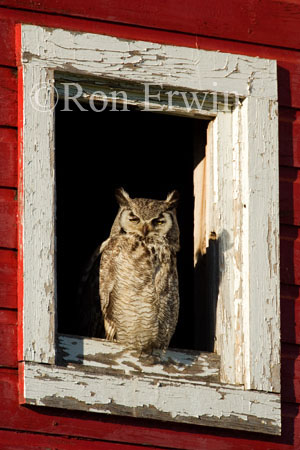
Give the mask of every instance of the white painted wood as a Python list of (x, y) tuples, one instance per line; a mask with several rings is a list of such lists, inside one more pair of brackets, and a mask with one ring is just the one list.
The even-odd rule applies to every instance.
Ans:
[[(54, 230), (55, 212), (54, 189), (54, 144), (53, 111), (41, 112), (32, 107), (32, 86), (47, 86), (49, 80), (53, 79), (53, 72), (32, 64), (24, 66), (24, 99), (23, 156), (24, 202), (23, 221), (23, 245), (24, 259), (23, 263), (24, 279), (24, 298), (23, 321), (24, 359), (26, 360), (50, 363), (55, 361), (55, 350), (54, 346), (55, 336), (55, 279), (54, 275), (55, 253)], [(52, 101), (52, 89), (41, 89), (39, 93), (39, 102)]]
[(239, 208), (235, 208), (235, 200), (233, 194), (233, 184), (239, 180), (234, 179), (234, 167), (232, 131), (232, 114), (220, 113), (213, 122), (213, 141), (211, 163), (212, 184), (213, 194), (212, 198), (213, 203), (210, 207), (212, 211), (210, 229), (216, 233), (216, 237), (218, 252), (219, 274), (219, 284), (216, 288), (217, 299), (215, 301), (217, 309), (215, 350), (221, 357), (221, 380), (225, 382), (242, 384), (241, 380), (237, 378), (237, 372), (235, 362), (236, 350), (235, 303), (236, 305), (235, 285), (239, 271), (236, 275), (236, 263), (234, 241), (238, 245), (239, 236), (234, 227), (234, 221), (238, 220)]
[[(278, 144), (276, 63), (269, 60), (138, 41), (121, 40), (113, 37), (38, 27), (31, 25), (22, 25), (22, 64), (24, 84), (23, 128), (24, 142), (24, 214), (23, 218), (24, 264), (24, 332), (25, 396), (28, 403), (54, 405), (55, 395), (60, 406), (81, 409), (86, 402), (90, 410), (99, 411), (97, 397), (101, 393), (89, 394), (89, 400), (82, 395), (85, 385), (73, 383), (71, 400), (63, 400), (64, 376), (79, 377), (82, 383), (88, 383), (92, 376), (80, 371), (71, 372), (61, 367), (39, 367), (32, 363), (53, 363), (56, 355), (55, 342), (55, 298), (54, 181), (53, 114), (51, 110), (37, 111), (31, 102), (37, 87), (47, 87), (39, 93), (53, 103), (53, 87), (48, 81), (53, 79), (53, 70), (91, 77), (95, 76), (122, 82), (149, 83), (168, 87), (183, 93), (195, 90), (205, 95), (206, 91), (231, 100), (231, 107), (225, 113), (220, 109), (211, 111), (199, 109), (199, 114), (210, 116), (209, 139), (206, 160), (206, 245), (209, 246), (209, 237), (214, 231), (219, 250), (220, 284), (216, 288), (217, 320), (216, 349), (221, 359), (220, 381), (232, 384), (228, 403), (219, 394), (222, 384), (211, 385), (205, 390), (183, 379), (177, 382), (175, 393), (171, 380), (165, 381), (163, 399), (155, 400), (157, 405), (163, 408), (166, 420), (193, 421), (192, 417), (197, 416), (196, 422), (239, 428), (244, 421), (244, 406), (262, 425), (265, 418), (265, 431), (277, 433), (280, 420), (278, 410), (270, 407), (279, 397), (271, 393), (280, 391), (279, 349), (280, 342), (279, 327), (278, 160)], [(110, 407), (107, 412), (128, 414), (126, 403), (129, 389), (136, 383), (135, 377), (128, 385), (102, 371), (97, 376), (97, 389), (107, 387), (106, 398), (114, 398), (119, 402), (118, 409)], [(151, 408), (152, 403), (140, 394), (147, 407), (142, 409), (144, 415), (159, 417), (159, 413)], [(176, 113), (195, 114), (194, 110), (176, 105)], [(224, 418), (230, 412), (238, 419), (234, 426)], [(154, 395), (147, 384), (143, 395)], [(116, 397), (107, 394), (117, 385)], [(134, 104), (146, 105), (143, 99), (133, 100)], [(211, 408), (213, 420), (207, 422), (209, 413), (206, 408)], [(99, 353), (103, 352), (103, 344), (95, 344)], [(245, 388), (268, 392), (244, 392)], [(133, 413), (139, 415), (139, 399)], [(96, 363), (88, 369), (100, 370)], [(233, 95), (238, 96), (236, 104), (232, 104)], [(215, 417), (223, 418), (217, 424)], [(198, 407), (195, 402), (206, 404)]]
[(241, 152), (243, 166), (242, 201), (245, 206), (243, 210), (243, 260), (244, 264), (242, 276), (245, 284), (245, 294), (243, 306), (244, 312), (243, 316), (245, 335), (245, 347), (249, 353), (245, 367), (245, 384), (247, 388), (280, 392), (280, 344), (279, 287), (279, 214), (278, 143), (278, 103), (265, 99), (256, 99), (249, 97), (244, 101), (242, 111), (242, 121), (244, 129)]
[(179, 47), (149, 42), (126, 40), (108, 36), (39, 27), (32, 25), (22, 25), (22, 40), (23, 62), (33, 62), (40, 65), (75, 72), (87, 73), (104, 77), (111, 77), (140, 82), (146, 82), (203, 91), (226, 93), (235, 93), (239, 96), (245, 97), (249, 95), (257, 97), (266, 97), (277, 100), (276, 61), (239, 55), (208, 51), (184, 47)]
[(207, 232), (206, 225), (206, 207), (207, 209), (206, 200), (207, 195), (206, 188), (206, 158), (203, 158), (197, 165), (194, 169), (193, 173), (194, 195), (194, 267), (196, 266), (199, 256), (199, 255), (203, 255), (206, 251), (207, 241), (206, 236)]
[(117, 372), (112, 371), (104, 373), (100, 371), (93, 373), (80, 370), (80, 366), (56, 367), (58, 366), (29, 363), (25, 366), (26, 387), (25, 392), (26, 404), (57, 407), (73, 409), (75, 404), (76, 409), (93, 412), (112, 414), (121, 411), (123, 415), (138, 417), (158, 418), (162, 420), (241, 429), (251, 431), (262, 431), (273, 434), (280, 434), (280, 395), (254, 391), (243, 391), (232, 386), (209, 383), (197, 382), (189, 383), (168, 382), (163, 378), (154, 380), (150, 378), (136, 375), (122, 376)]
[(95, 34), (74, 32), (58, 29), (43, 28), (32, 25), (22, 25), (22, 39), (23, 59), (24, 63), (31, 61), (44, 66), (65, 70), (67, 65), (69, 72), (89, 73), (95, 75), (160, 84), (204, 91), (235, 93), (239, 96), (245, 97), (249, 95), (257, 97), (266, 97), (277, 100), (276, 61), (246, 56), (181, 47), (141, 41), (129, 41), (109, 36), (100, 36)]
[(157, 350), (149, 357), (140, 357), (135, 352), (130, 351), (120, 344), (94, 338), (93, 339), (59, 335), (58, 339), (60, 351), (58, 359), (65, 365), (71, 363), (80, 364), (81, 366), (105, 369), (110, 371), (112, 367), (117, 372), (125, 376), (136, 375), (163, 379), (168, 380), (198, 382), (200, 381), (205, 382), (210, 381), (219, 382), (219, 367), (220, 359), (216, 354), (196, 351), (186, 351), (170, 349), (165, 352)]

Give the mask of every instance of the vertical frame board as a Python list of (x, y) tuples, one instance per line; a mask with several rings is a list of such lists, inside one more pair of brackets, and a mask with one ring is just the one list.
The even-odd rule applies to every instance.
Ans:
[[(47, 88), (49, 81), (53, 79), (53, 71), (33, 64), (24, 67), (21, 77), (28, 86), (23, 85), (23, 109), (19, 115), (27, 125), (20, 128), (22, 132), (22, 141), (20, 145), (20, 167), (22, 167), (22, 178), (20, 178), (20, 193), (22, 197), (20, 203), (19, 218), (20, 222), (19, 235), (22, 260), (19, 261), (19, 275), (23, 277), (21, 291), (23, 295), (22, 304), (23, 315), (21, 320), (23, 324), (24, 360), (36, 361), (49, 364), (55, 361), (55, 261), (55, 236), (54, 161), (54, 141), (53, 110), (41, 111), (33, 107), (32, 98), (32, 90), (37, 85), (43, 87), (38, 91), (39, 101), (51, 105), (53, 101), (53, 90)], [(26, 184), (26, 195), (23, 194)]]
[[(279, 309), (278, 211), (278, 147), (276, 62), (269, 60), (158, 44), (149, 42), (120, 40), (113, 37), (19, 24), (17, 31), (19, 77), (20, 227), (19, 293), (22, 329), (20, 333), (21, 350), (18, 358), (23, 363), (22, 402), (35, 405), (54, 406), (113, 414), (131, 415), (183, 422), (252, 430), (274, 434), (280, 434)], [(208, 92), (216, 99), (211, 110), (207, 158), (206, 213), (206, 240), (214, 231), (219, 245), (220, 284), (217, 289), (216, 351), (222, 361), (217, 380), (212, 382), (201, 364), (201, 354), (194, 355), (197, 367), (196, 380), (178, 372), (175, 379), (166, 379), (163, 367), (154, 365), (150, 375), (144, 376), (148, 369), (144, 367), (133, 377), (128, 374), (124, 360), (131, 357), (126, 350), (103, 341), (84, 340), (81, 368), (76, 365), (79, 361), (71, 345), (79, 345), (78, 339), (61, 336), (56, 341), (55, 322), (56, 287), (55, 282), (55, 222), (54, 117), (54, 84), (56, 72), (141, 85), (152, 84), (180, 92), (200, 93), (205, 99)], [(90, 364), (88, 373), (83, 370), (90, 359), (90, 348), (95, 355), (111, 355), (121, 366), (116, 371), (103, 359)], [(197, 111), (182, 105), (175, 110), (184, 114), (208, 114), (206, 104)], [(66, 367), (55, 365), (58, 348), (64, 348)], [(87, 384), (85, 392), (79, 389), (75, 379)], [(191, 361), (188, 353), (180, 355), (180, 361)], [(97, 377), (88, 376), (92, 367)], [(195, 398), (194, 402), (187, 402), (186, 398)]]
[[(242, 117), (247, 113), (247, 120), (243, 120), (245, 128), (242, 154), (248, 169), (247, 181), (243, 179), (243, 221), (248, 229), (248, 233), (243, 236), (243, 244), (246, 249), (247, 260), (243, 276), (249, 290), (247, 313), (244, 317), (244, 329), (248, 331), (245, 337), (246, 341), (246, 348), (249, 353), (245, 367), (245, 374), (247, 378), (245, 384), (247, 388), (280, 392), (280, 318), (278, 313), (280, 292), (279, 267), (279, 181), (278, 138), (273, 138), (278, 135), (278, 103), (272, 99), (248, 97), (245, 102), (245, 109), (242, 113)], [(268, 364), (260, 357), (265, 348), (271, 349)], [(255, 123), (255, 128), (248, 126)]]

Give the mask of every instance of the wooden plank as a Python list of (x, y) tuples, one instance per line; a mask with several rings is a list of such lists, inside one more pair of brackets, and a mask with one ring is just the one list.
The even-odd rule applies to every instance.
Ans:
[[(250, 388), (249, 383), (245, 380), (242, 368), (245, 364), (244, 357), (249, 349), (249, 342), (245, 343), (245, 351), (241, 351), (242, 316), (240, 312), (241, 297), (248, 298), (248, 290), (241, 285), (241, 265), (237, 271), (239, 258), (243, 259), (241, 245), (241, 219), (240, 208), (236, 208), (236, 204), (241, 201), (241, 185), (240, 180), (243, 174), (247, 179), (247, 168), (239, 160), (240, 153), (239, 143), (232, 134), (242, 135), (238, 125), (242, 123), (246, 127), (247, 120), (241, 121), (239, 108), (235, 108), (232, 118), (229, 114), (221, 114), (210, 124), (209, 128), (207, 152), (208, 164), (207, 178), (209, 183), (207, 187), (208, 197), (208, 209), (206, 221), (208, 232), (214, 231), (216, 235), (216, 242), (208, 236), (209, 244), (207, 251), (210, 256), (211, 271), (215, 271), (215, 278), (212, 282), (211, 294), (211, 302), (215, 304), (216, 316), (216, 328), (214, 342), (216, 352), (221, 355), (221, 380), (224, 382), (241, 384), (248, 383), (246, 388)], [(246, 307), (242, 312), (247, 314)], [(252, 370), (248, 367), (248, 374)]]
[[(65, 437), (61, 437), (38, 434), (27, 433), (21, 432), (0, 430), (0, 445), (3, 450), (33, 450), (31, 449), (45, 450), (62, 448), (67, 449), (82, 450), (84, 447), (84, 450), (145, 450), (145, 447), (139, 445), (121, 444), (109, 442), (93, 441), (89, 440), (72, 438), (71, 436)], [(153, 447), (147, 447), (150, 450), (155, 448)]]
[[(228, 39), (272, 45), (283, 47), (300, 48), (300, 40), (298, 30), (298, 21), (300, 10), (298, 3), (274, 2), (267, 0), (263, 2), (256, 0), (245, 5), (237, 0), (231, 0), (225, 3), (219, 2), (211, 4), (208, 8), (206, 3), (200, 3), (195, 0), (190, 0), (175, 5), (170, 1), (162, 3), (157, 0), (150, 2), (142, 3), (138, 0), (133, 0), (124, 8), (121, 0), (114, 0), (96, 3), (92, 0), (87, 0), (83, 3), (79, 1), (64, 0), (59, 3), (51, 3), (47, 0), (31, 3), (26, 0), (1, 0), (0, 5), (42, 12), (83, 17), (112, 22), (136, 25), (151, 28), (161, 29)], [(266, 23), (265, 17), (269, 17)]]
[[(225, 93), (233, 93), (238, 96), (245, 96), (262, 97), (277, 101), (277, 78), (275, 61), (221, 53), (217, 55), (203, 50), (161, 45), (144, 41), (134, 41), (130, 42), (111, 37), (86, 34), (81, 34), (79, 46), (79, 35), (75, 35), (66, 31), (23, 25), (22, 30), (22, 51), (24, 55), (24, 65), (39, 61), (40, 65), (57, 70), (79, 72), (88, 75), (101, 76), (139, 83), (146, 83), (170, 86), (175, 90), (183, 87), (188, 92), (192, 90)], [(212, 86), (212, 79), (218, 80), (216, 85)], [(39, 45), (32, 44), (38, 41)]]
[(279, 138), (280, 142), (279, 151), (280, 165), (300, 167), (300, 110), (296, 109), (288, 108), (280, 108), (279, 113)]
[(17, 367), (17, 315), (16, 311), (6, 310), (0, 310), (0, 366), (7, 367)]
[[(278, 120), (278, 104), (259, 99), (254, 99), (250, 97), (245, 100), (241, 115), (248, 114), (247, 120), (244, 119), (245, 128), (241, 146), (241, 167), (246, 167), (241, 174), (240, 190), (241, 195), (236, 207), (240, 210), (242, 215), (241, 226), (241, 246), (243, 250), (237, 270), (241, 270), (241, 280), (236, 286), (236, 298), (239, 302), (234, 306), (241, 309), (243, 320), (243, 328), (241, 340), (244, 346), (240, 351), (245, 354), (244, 363), (244, 373), (246, 385), (253, 389), (273, 390), (280, 393), (280, 317), (273, 312), (279, 310), (279, 206), (278, 136), (277, 132)], [(271, 348), (269, 355), (264, 358), (264, 353), (266, 348)], [(236, 140), (240, 145), (240, 136), (237, 134)], [(256, 127), (255, 132), (251, 126), (254, 122)], [(240, 286), (246, 286), (240, 293)]]
[(12, 189), (0, 189), (0, 247), (13, 248), (17, 248), (17, 225), (16, 220), (17, 208), (17, 204), (16, 191)]
[(14, 50), (15, 44), (14, 42), (15, 38), (14, 25), (14, 21), (10, 19), (2, 18), (2, 15), (0, 11), (0, 55), (1, 53), (0, 60), (0, 64), (7, 66), (16, 66), (15, 49)]
[[(109, 79), (104, 79), (96, 77), (84, 77), (76, 74), (56, 73), (55, 78), (55, 87), (57, 96), (62, 99), (67, 95), (71, 97), (77, 96), (80, 88), (80, 96), (78, 99), (89, 103), (94, 107), (94, 101), (100, 101), (109, 102), (115, 109), (118, 102), (122, 102), (125, 109), (130, 110), (126, 107), (137, 106), (143, 110), (154, 109), (159, 109), (163, 111), (167, 111), (171, 114), (178, 114), (193, 117), (203, 118), (209, 120), (215, 117), (218, 110), (231, 108), (236, 102), (236, 95), (226, 95), (226, 100), (223, 94), (218, 95), (213, 93), (194, 91), (190, 92), (180, 89), (172, 94), (172, 100), (170, 100), (170, 87), (165, 87), (161, 86), (159, 90), (159, 101), (157, 97), (158, 87), (157, 85), (146, 87), (144, 83), (134, 83), (126, 81)], [(119, 92), (123, 92), (125, 96), (119, 95), (115, 94)], [(193, 94), (196, 95), (197, 101), (194, 101)], [(67, 103), (66, 110), (72, 105)], [(66, 84), (68, 85), (67, 91)]]
[(295, 168), (291, 168), (281, 167), (280, 170), (280, 222), (283, 224), (300, 225), (300, 170)]
[(300, 416), (297, 405), (282, 404), (283, 426), (283, 432), (281, 437), (265, 437), (261, 441), (261, 437), (236, 431), (214, 431), (210, 428), (183, 424), (161, 423), (150, 421), (144, 418), (138, 419), (133, 418), (96, 416), (95, 414), (61, 409), (29, 407), (24, 407), (18, 403), (18, 374), (17, 370), (0, 369), (0, 419), (1, 427), (10, 430), (19, 430), (43, 433), (50, 435), (60, 435), (104, 440), (109, 442), (132, 443), (157, 446), (164, 448), (194, 450), (204, 448), (208, 450), (217, 450), (221, 448), (225, 450), (264, 450), (295, 450), (300, 442), (300, 435), (296, 433), (300, 428)]
[[(20, 292), (24, 292), (24, 295), (20, 295), (20, 304), (24, 303), (24, 309), (20, 308), (21, 321), (25, 316), (24, 325), (19, 331), (24, 334), (20, 336), (19, 345), (20, 358), (49, 363), (55, 362), (55, 306), (56, 302), (55, 275), (55, 226), (54, 159), (54, 134), (53, 115), (51, 109), (42, 112), (31, 103), (31, 95), (32, 86), (45, 84), (54, 74), (34, 64), (26, 68), (26, 80), (24, 90), (20, 88), (19, 115), (20, 120), (19, 127), (22, 144), (19, 149), (19, 162), (22, 175), (19, 186), (19, 210), (18, 219), (20, 224), (19, 243), (21, 250), (20, 258), (26, 255), (20, 262), (19, 267)], [(39, 314), (32, 313), (31, 308), (34, 304), (38, 305)], [(23, 72), (20, 67), (19, 81), (22, 80)], [(47, 95), (48, 91), (44, 90), (42, 95)], [(27, 181), (24, 186), (22, 180)], [(22, 196), (25, 191), (27, 196)], [(24, 349), (22, 344), (24, 338)], [(24, 94), (24, 104), (22, 100)]]
[(300, 230), (298, 227), (294, 227), (286, 225), (282, 225), (280, 229), (280, 264), (281, 282), (284, 283), (293, 285), (294, 284), (300, 285)]
[(0, 102), (1, 106), (0, 111), (0, 126), (9, 126), (16, 127), (17, 123), (17, 73), (16, 69), (13, 69), (0, 67)]
[[(150, 377), (134, 376), (104, 371), (99, 368), (96, 375), (84, 369), (79, 365), (70, 365), (66, 368), (53, 365), (25, 362), (24, 377), (25, 381), (24, 396), (25, 403), (30, 405), (45, 406), (121, 415), (132, 417), (145, 417), (152, 419), (236, 429), (275, 434), (281, 434), (281, 418), (280, 395), (271, 393), (238, 389), (238, 387), (211, 383), (193, 382), (166, 382), (163, 378), (154, 380)], [(85, 386), (79, 390), (78, 386)]]
[(215, 382), (219, 382), (220, 361), (220, 357), (213, 353), (208, 353), (196, 351), (186, 351), (171, 349), (162, 355), (159, 351), (153, 354), (153, 358), (141, 358), (133, 352), (129, 352), (127, 349), (120, 345), (103, 340), (60, 335), (58, 338), (59, 348), (58, 360), (64, 365), (71, 363), (79, 364), (85, 367), (100, 368), (109, 371), (116, 371), (122, 376), (128, 375), (129, 373), (133, 376), (143, 376), (166, 381)]
[(0, 308), (17, 308), (17, 252), (10, 250), (0, 249)]
[(17, 187), (17, 131), (13, 129), (5, 128), (0, 128), (0, 186), (7, 187)]
[(289, 285), (281, 284), (281, 338), (283, 342), (288, 343), (300, 344), (300, 287), (298, 286)]

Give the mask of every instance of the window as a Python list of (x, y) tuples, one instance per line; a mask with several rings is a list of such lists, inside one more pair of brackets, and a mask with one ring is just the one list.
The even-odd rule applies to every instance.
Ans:
[[(20, 271), (21, 277), (20, 308), (22, 312), (22, 403), (58, 407), (240, 429), (276, 434), (280, 434), (280, 347), (279, 311), (278, 200), (278, 151), (276, 62), (268, 60), (137, 41), (127, 41), (112, 37), (25, 25), (19, 25), (17, 32), (19, 46), (20, 114)], [(55, 239), (56, 194), (57, 200), (58, 227), (63, 227), (60, 217), (61, 187), (64, 179), (59, 172), (66, 161), (59, 146), (59, 113), (57, 108), (55, 133), (54, 107), (57, 96), (65, 87), (85, 105), (84, 100), (99, 108), (106, 102), (122, 105), (121, 91), (126, 92), (129, 108), (151, 109), (145, 112), (115, 113), (129, 117), (136, 113), (140, 130), (144, 117), (175, 129), (175, 123), (188, 134), (192, 127), (194, 141), (189, 144), (194, 152), (194, 226), (195, 260), (202, 254), (209, 273), (208, 289), (213, 305), (205, 350), (216, 350), (210, 353), (202, 352), (197, 321), (194, 336), (187, 344), (192, 350), (184, 350), (186, 343), (178, 350), (170, 349), (159, 364), (147, 365), (118, 345), (97, 339), (75, 336), (76, 330), (67, 328), (63, 322), (64, 307), (59, 298), (67, 296), (60, 286), (60, 235)], [(99, 138), (101, 142), (100, 122), (109, 111), (97, 115)], [(76, 164), (68, 148), (70, 162)], [(139, 131), (132, 129), (132, 140)], [(103, 160), (105, 170), (109, 160)], [(202, 271), (196, 266), (196, 275)]]
[[(204, 120), (135, 109), (125, 113), (112, 113), (109, 106), (101, 114), (93, 111), (87, 102), (81, 102), (86, 111), (82, 111), (70, 101), (71, 112), (65, 112), (65, 101), (60, 101), (55, 108), (56, 205), (56, 229), (57, 243), (56, 262), (58, 330), (59, 334), (67, 334), (94, 337), (100, 337), (96, 327), (92, 325), (95, 314), (99, 316), (100, 302), (97, 298), (95, 307), (88, 303), (89, 295), (88, 290), (80, 303), (78, 296), (78, 288), (83, 270), (88, 260), (100, 243), (107, 239), (118, 209), (114, 194), (116, 187), (123, 186), (134, 197), (164, 198), (173, 189), (179, 190), (181, 199), (178, 211), (178, 217), (181, 233), (181, 249), (178, 256), (181, 309), (176, 333), (171, 346), (176, 348), (208, 350), (207, 333), (204, 329), (207, 321), (207, 314), (197, 314), (197, 321), (194, 312), (197, 305), (193, 295), (193, 170), (194, 162), (203, 150), (205, 156), (205, 142), (208, 120)], [(202, 319), (202, 333), (199, 338), (199, 318)], [(190, 324), (187, 330), (186, 323)]]

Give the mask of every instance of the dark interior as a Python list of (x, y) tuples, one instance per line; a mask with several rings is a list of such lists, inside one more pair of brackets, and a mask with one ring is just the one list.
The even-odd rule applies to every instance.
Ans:
[[(207, 318), (205, 314), (204, 299), (194, 298), (193, 238), (193, 166), (204, 156), (205, 148), (207, 121), (196, 119), (136, 110), (126, 111), (80, 111), (75, 104), (72, 111), (61, 111), (64, 107), (62, 102), (58, 102), (55, 111), (56, 152), (57, 238), (57, 267), (58, 333), (79, 335), (85, 332), (79, 332), (82, 313), (78, 313), (76, 300), (79, 282), (83, 268), (98, 244), (107, 238), (118, 208), (114, 195), (114, 190), (122, 185), (132, 197), (144, 197), (164, 199), (171, 190), (176, 189), (180, 192), (180, 204), (178, 208), (178, 218), (181, 235), (181, 250), (178, 256), (178, 266), (181, 303), (179, 321), (176, 332), (171, 342), (171, 347), (206, 350)], [(195, 310), (199, 313), (201, 317), (195, 317)]]

